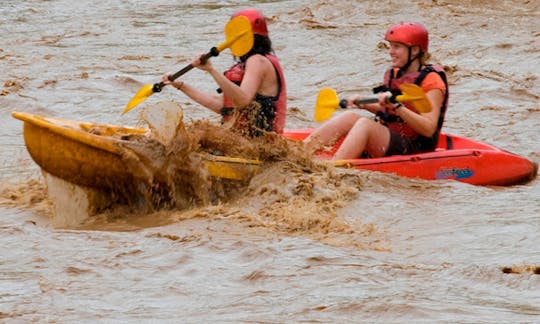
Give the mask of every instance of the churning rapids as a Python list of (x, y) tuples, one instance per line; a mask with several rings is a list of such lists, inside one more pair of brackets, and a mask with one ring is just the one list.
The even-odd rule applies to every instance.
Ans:
[[(197, 1), (75, 1), (4, 1), (0, 7), (0, 27), (3, 37), (0, 54), (2, 88), (0, 94), (0, 180), (0, 319), (8, 323), (29, 322), (255, 322), (260, 323), (297, 322), (536, 322), (540, 320), (540, 182), (536, 179), (523, 185), (502, 188), (473, 186), (449, 181), (423, 181), (376, 173), (338, 170), (307, 163), (276, 162), (246, 185), (240, 195), (188, 208), (171, 208), (144, 213), (120, 206), (106, 210), (78, 226), (54, 226), (53, 204), (46, 194), (40, 171), (25, 149), (21, 122), (11, 117), (12, 110), (89, 122), (135, 126), (142, 124), (136, 110), (122, 116), (123, 107), (142, 85), (159, 81), (164, 72), (177, 70), (198, 54), (223, 41), (223, 26), (233, 12), (245, 6), (258, 6), (267, 16), (274, 48), (285, 70), (290, 97), (286, 128), (316, 127), (312, 119), (315, 97), (321, 87), (332, 87), (341, 94), (366, 93), (379, 82), (389, 63), (382, 33), (393, 23), (408, 20), (423, 22), (430, 31), (432, 60), (447, 68), (451, 85), (451, 100), (444, 131), (482, 141), (540, 162), (540, 109), (539, 105), (540, 17), (538, 1), (424, 1)], [(216, 122), (216, 117), (169, 87), (140, 105), (148, 107), (164, 100), (182, 105), (186, 123)], [(184, 80), (212, 92), (216, 88), (210, 77), (197, 69), (184, 76)], [(211, 60), (223, 70), (233, 61), (227, 51)]]

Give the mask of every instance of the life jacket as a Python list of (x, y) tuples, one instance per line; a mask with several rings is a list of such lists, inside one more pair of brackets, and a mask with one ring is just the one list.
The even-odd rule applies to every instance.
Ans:
[[(380, 119), (389, 129), (418, 143), (421, 150), (426, 151), (434, 150), (437, 144), (440, 132), (442, 128), (446, 111), (447, 110), (449, 94), (448, 83), (444, 70), (438, 66), (429, 64), (425, 66), (423, 69), (417, 72), (407, 73), (396, 78), (396, 71), (391, 69), (386, 72), (384, 78), (384, 86), (375, 88), (373, 92), (389, 91), (394, 94), (399, 93), (399, 85), (406, 83), (413, 83), (420, 86), (428, 73), (435, 72), (441, 77), (446, 87), (445, 96), (441, 107), (437, 125), (437, 129), (431, 137), (426, 137), (419, 134), (410, 126), (406, 123), (392, 110), (387, 108), (385, 112), (376, 114)], [(410, 103), (403, 103), (404, 107), (418, 113), (414, 106)]]
[[(266, 53), (265, 57), (270, 60), (276, 72), (278, 84), (278, 92), (276, 96), (266, 96), (256, 93), (254, 100), (258, 105), (255, 112), (249, 112), (250, 108), (247, 107), (240, 110), (240, 116), (233, 117), (241, 120), (236, 124), (240, 127), (244, 127), (247, 121), (251, 120), (252, 126), (260, 131), (272, 131), (280, 134), (283, 133), (286, 117), (287, 94), (284, 74), (277, 57)], [(238, 63), (223, 73), (225, 77), (239, 86), (243, 79), (245, 71), (245, 63)], [(233, 116), (235, 110), (231, 99), (224, 94), (223, 99), (223, 107), (221, 111), (224, 123), (228, 122)]]

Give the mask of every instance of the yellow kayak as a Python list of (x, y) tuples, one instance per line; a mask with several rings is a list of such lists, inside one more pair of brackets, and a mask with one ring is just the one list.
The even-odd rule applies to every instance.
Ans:
[[(131, 167), (136, 164), (129, 162), (138, 162), (141, 157), (127, 145), (134, 138), (148, 135), (151, 130), (144, 128), (136, 128), (74, 121), (60, 118), (43, 116), (20, 112), (13, 112), (12, 116), (24, 122), (23, 133), (26, 147), (33, 160), (45, 171), (57, 177), (78, 185), (99, 189), (129, 188), (139, 181), (147, 180), (151, 175), (144, 168), (144, 163), (138, 163), (139, 169)], [(247, 180), (257, 171), (261, 162), (256, 160), (249, 160), (238, 158), (203, 154), (200, 158), (211, 176), (237, 180)]]

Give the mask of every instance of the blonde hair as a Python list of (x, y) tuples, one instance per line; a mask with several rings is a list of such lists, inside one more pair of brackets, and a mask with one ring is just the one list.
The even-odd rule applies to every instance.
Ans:
[(422, 53), (422, 56), (418, 59), (420, 59), (420, 64), (422, 65), (426, 65), (431, 57), (431, 54), (429, 53)]

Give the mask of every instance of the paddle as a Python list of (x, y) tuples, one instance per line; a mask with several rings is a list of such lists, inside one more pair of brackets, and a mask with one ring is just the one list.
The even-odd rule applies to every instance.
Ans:
[[(218, 56), (220, 52), (229, 47), (234, 56), (242, 56), (248, 53), (253, 46), (254, 38), (251, 25), (248, 19), (243, 16), (237, 16), (229, 21), (225, 27), (225, 32), (226, 40), (216, 47), (213, 47), (208, 53), (204, 54), (200, 61), (204, 62), (214, 56)], [(155, 92), (160, 92), (165, 85), (162, 81), (159, 83), (144, 85), (128, 103), (122, 114), (125, 114), (143, 101)], [(173, 81), (194, 68), (193, 64), (189, 64), (179, 71), (169, 76), (169, 80)]]
[(396, 96), (396, 100), (400, 102), (411, 102), (417, 111), (421, 113), (426, 113), (431, 111), (432, 109), (431, 105), (426, 96), (422, 88), (415, 84), (410, 83), (400, 84), (399, 88), (403, 94)]
[[(337, 108), (347, 108), (347, 100), (345, 99), (340, 100), (334, 90), (330, 88), (324, 88), (318, 93), (315, 109), (315, 113), (314, 118), (316, 122), (321, 122), (329, 118), (334, 113)], [(425, 95), (424, 91), (418, 86), (414, 84), (403, 84), (399, 87), (403, 94), (396, 96), (396, 100), (400, 102), (410, 102), (415, 106), (416, 110), (422, 113), (431, 111), (431, 106)], [(373, 97), (353, 101), (357, 105), (362, 104), (377, 103), (379, 98)]]
[[(316, 103), (314, 120), (318, 122), (322, 122), (330, 117), (338, 107), (343, 108), (347, 108), (348, 103), (346, 99), (340, 100), (337, 95), (336, 91), (331, 88), (322, 88), (318, 95)], [(354, 101), (355, 104), (363, 104), (374, 103), (378, 102), (378, 98), (368, 98)]]

